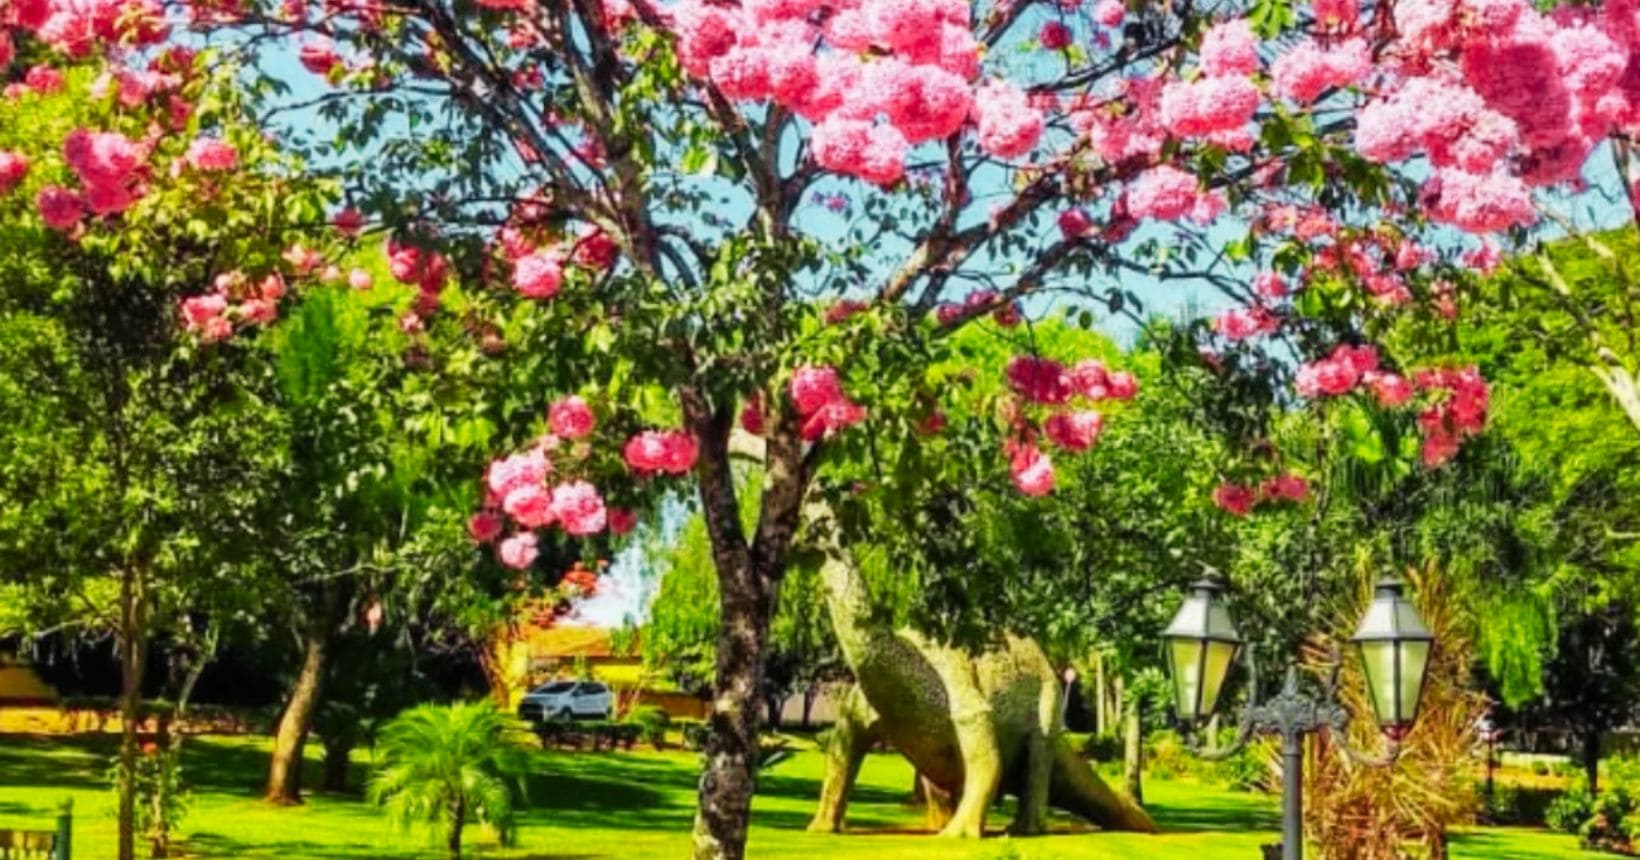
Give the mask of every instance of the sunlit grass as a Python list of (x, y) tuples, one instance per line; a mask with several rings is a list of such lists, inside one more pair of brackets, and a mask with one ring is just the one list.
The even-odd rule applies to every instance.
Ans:
[[(1167, 833), (1161, 836), (1098, 833), (1069, 818), (1055, 817), (1049, 837), (951, 843), (921, 833), (921, 813), (905, 804), (913, 775), (897, 755), (873, 756), (866, 764), (850, 808), (851, 832), (838, 837), (803, 832), (817, 795), (822, 763), (818, 754), (804, 750), (765, 773), (756, 803), (749, 855), (755, 858), (856, 858), (860, 860), (990, 860), (996, 858), (1092, 860), (1244, 860), (1259, 857), (1258, 845), (1275, 841), (1275, 800), (1187, 782), (1151, 781), (1146, 788), (1148, 804)], [(475, 830), (469, 843), (473, 856), (501, 859), (687, 857), (698, 757), (685, 752), (591, 753), (543, 752), (538, 757), (516, 849), (501, 850), (488, 835)], [(268, 744), (261, 738), (216, 738), (191, 741), (184, 767), (195, 790), (193, 807), (181, 830), (188, 857), (338, 860), (404, 860), (442, 856), (426, 836), (398, 834), (357, 795), (310, 794), (304, 806), (278, 809), (258, 800)], [(62, 797), (76, 800), (75, 857), (102, 860), (114, 855), (113, 797), (103, 781), (113, 738), (71, 739), (0, 736), (0, 827), (47, 828)], [(1520, 829), (1486, 829), (1458, 835), (1451, 853), (1458, 860), (1544, 860), (1584, 856), (1569, 837)], [(368, 751), (358, 753), (354, 787), (368, 766)], [(321, 772), (315, 757), (305, 769), (311, 780)], [(997, 829), (1007, 822), (1005, 809), (991, 818)]]

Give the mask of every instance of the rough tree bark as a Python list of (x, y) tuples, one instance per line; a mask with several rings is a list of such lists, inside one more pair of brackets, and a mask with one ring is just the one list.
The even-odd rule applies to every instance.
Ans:
[(1142, 779), (1144, 748), (1144, 741), (1139, 700), (1139, 696), (1130, 696), (1126, 709), (1124, 735), (1124, 774), (1127, 792), (1136, 803), (1143, 804)]
[(147, 653), (147, 604), (146, 583), (143, 571), (137, 565), (127, 565), (122, 569), (117, 637), (121, 663), (121, 742), (119, 755), (117, 852), (119, 860), (134, 860), (135, 789), (134, 778), (138, 753), (138, 725), (140, 718), (141, 692)]
[(313, 714), (318, 702), (327, 652), (330, 629), (326, 620), (322, 619), (310, 624), (303, 636), (303, 661), (277, 728), (264, 797), (266, 801), (281, 805), (301, 804), (301, 781), (303, 753)]
[(758, 761), (760, 718), (759, 697), (768, 651), (770, 624), (807, 483), (802, 444), (790, 416), (776, 416), (775, 428), (766, 440), (765, 469), (756, 530), (750, 543), (742, 529), (730, 460), (730, 435), (734, 417), (730, 408), (710, 409), (698, 392), (685, 387), (680, 393), (686, 420), (699, 442), (698, 482), (719, 585), (721, 621), (714, 678), (714, 700), (708, 720), (707, 762), (700, 781), (692, 851), (695, 860), (743, 860)]
[(1583, 732), (1580, 737), (1581, 747), (1581, 756), (1590, 796), (1598, 795), (1599, 789), (1599, 764), (1601, 753), (1602, 732), (1596, 730)]

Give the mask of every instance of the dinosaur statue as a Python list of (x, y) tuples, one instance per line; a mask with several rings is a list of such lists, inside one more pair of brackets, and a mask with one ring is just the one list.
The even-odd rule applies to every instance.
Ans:
[(824, 554), (821, 570), (827, 604), (843, 654), (858, 682), (842, 703), (830, 737), (820, 803), (809, 830), (838, 833), (843, 827), (848, 797), (867, 751), (879, 740), (888, 742), (916, 767), (927, 803), (929, 825), (945, 836), (983, 836), (985, 813), (1001, 791), (1018, 797), (1018, 811), (1010, 829), (1019, 835), (1043, 832), (1050, 804), (1110, 830), (1156, 832), (1155, 824), (1138, 804), (1107, 786), (1061, 736), (1061, 691), (1056, 673), (1035, 640), (1008, 635), (1003, 644), (977, 654), (938, 644), (912, 630), (896, 630), (870, 617), (866, 587), (849, 555), (838, 546), (828, 509), (812, 505), (806, 529)]

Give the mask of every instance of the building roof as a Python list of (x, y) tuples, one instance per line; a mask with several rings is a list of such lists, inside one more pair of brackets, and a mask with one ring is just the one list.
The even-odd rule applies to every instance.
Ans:
[(530, 656), (537, 659), (606, 658), (637, 657), (636, 636), (633, 637), (632, 647), (619, 653), (614, 649), (612, 629), (599, 627), (554, 626), (544, 629), (532, 629), (529, 634)]

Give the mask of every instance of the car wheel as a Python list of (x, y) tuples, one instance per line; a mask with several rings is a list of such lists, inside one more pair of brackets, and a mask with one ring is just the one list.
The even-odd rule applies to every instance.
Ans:
[(558, 720), (566, 720), (573, 719), (573, 712), (567, 707), (561, 708), (552, 715), (552, 718)]

